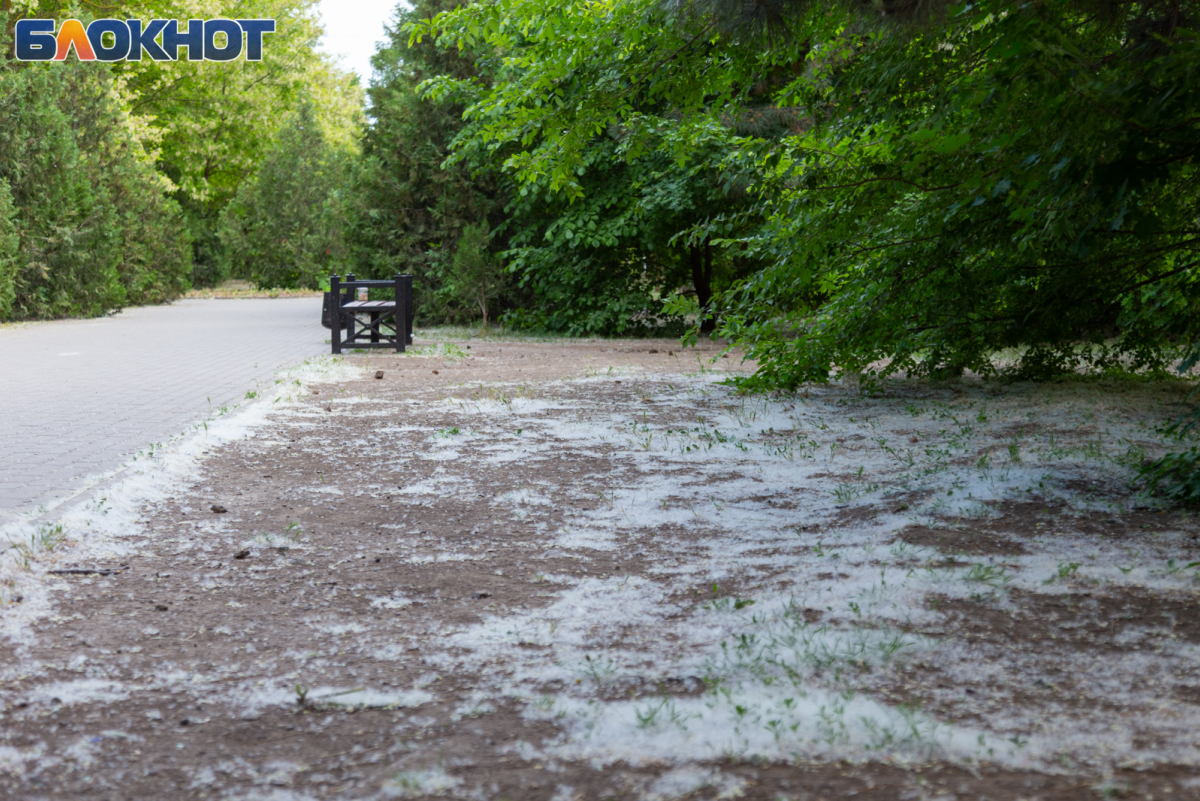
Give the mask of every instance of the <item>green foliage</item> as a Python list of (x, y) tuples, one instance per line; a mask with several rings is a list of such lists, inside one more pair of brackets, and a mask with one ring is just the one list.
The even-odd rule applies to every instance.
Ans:
[[(65, 63), (21, 64), (6, 59), (0, 66), (0, 307), (0, 319), (97, 315), (134, 303), (153, 303), (173, 298), (190, 287), (192, 278), (211, 284), (229, 276), (230, 260), (218, 235), (220, 213), (260, 163), (290, 115), (281, 112), (308, 98), (328, 139), (343, 150), (354, 150), (362, 121), (361, 92), (355, 82), (312, 49), (319, 32), (311, 0), (249, 0), (238, 5), (239, 16), (276, 18), (278, 25), (261, 62), (159, 62), (79, 63), (72, 55)], [(92, 18), (49, 0), (16, 0), (5, 4), (5, 43), (18, 18)], [(172, 2), (106, 6), (103, 16), (187, 18), (210, 15)]]
[(488, 158), (523, 187), (588, 199), (592, 153), (616, 130), (620, 156), (632, 166), (656, 152), (680, 165), (704, 162), (727, 186), (744, 185), (754, 200), (750, 211), (707, 209), (687, 234), (757, 262), (754, 272), (713, 297), (721, 331), (761, 363), (749, 387), (791, 387), (846, 371), (954, 376), (966, 369), (995, 374), (991, 353), (1009, 347), (1023, 355), (1013, 374), (1037, 380), (1078, 368), (1164, 370), (1180, 341), (1195, 341), (1200, 311), (1197, 171), (1200, 43), (1184, 25), (1196, 9), (1152, 0), (1131, 4), (993, 0), (918, 14), (879, 6), (790, 1), (768, 4), (777, 18), (740, 24), (733, 3), (625, 0), (599, 5), (582, 0), (548, 5), (528, 0), (466, 6), (411, 26), (412, 36), (495, 58), (490, 83), (435, 76), (422, 87), (430, 97), (461, 101), (471, 125), (456, 143), (458, 159)]
[(7, 180), (18, 212), (16, 221), (20, 244), (12, 312), (15, 317), (46, 317), (104, 312), (122, 305), (125, 300), (116, 269), (115, 251), (108, 244), (113, 211), (96, 184), (75, 132), (73, 113), (87, 113), (85, 102), (94, 98), (87, 85), (91, 78), (80, 69), (63, 64), (6, 69), (0, 115), (7, 121), (0, 135), (0, 176)]
[[(203, 62), (183, 58), (165, 63), (148, 59), (119, 62), (115, 68), (123, 82), (123, 94), (133, 113), (143, 120), (158, 150), (159, 169), (174, 183), (181, 195), (220, 207), (235, 194), (244, 177), (254, 173), (259, 160), (288, 118), (278, 110), (290, 110), (312, 93), (312, 87), (330, 78), (312, 44), (321, 33), (313, 14), (314, 0), (240, 0), (236, 7), (236, 17), (276, 19), (276, 32), (266, 37), (262, 61)], [(146, 18), (153, 16), (184, 19), (208, 16), (163, 0), (132, 5), (128, 16)], [(325, 116), (343, 113), (335, 101)]]
[(1149, 491), (1158, 493), (1175, 502), (1191, 504), (1200, 504), (1200, 448), (1193, 447), (1185, 451), (1172, 453), (1141, 467), (1139, 477), (1146, 482)]
[[(245, 179), (253, 175), (299, 103), (308, 100), (327, 139), (343, 151), (355, 150), (364, 118), (357, 79), (339, 71), (313, 49), (320, 31), (314, 11), (315, 0), (247, 0), (238, 5), (238, 16), (276, 18), (278, 31), (268, 38), (262, 62), (151, 61), (81, 64), (72, 55), (65, 63), (22, 64), (7, 60), (0, 66), (0, 178), (8, 183), (18, 244), (14, 264), (0, 264), (0, 319), (102, 314), (130, 303), (153, 303), (175, 297), (196, 282), (213, 284), (229, 276), (231, 263), (219, 236), (220, 215)], [(87, 23), (96, 12), (70, 10), (51, 0), (16, 0), (6, 4), (5, 42), (10, 41), (16, 18), (79, 18)], [(212, 15), (192, 6), (156, 1), (103, 7), (101, 16), (187, 19)]]
[(478, 306), (484, 328), (488, 323), (488, 304), (500, 296), (504, 289), (506, 275), (502, 265), (489, 251), (490, 237), (485, 225), (478, 224), (465, 227), (458, 239), (447, 288), (456, 295), (462, 298), (464, 303), (473, 303)]
[[(816, 0), (777, 0), (748, 4), (717, 0), (496, 0), (486, 3), (428, 0), (399, 11), (374, 61), (370, 126), (359, 150), (361, 90), (311, 49), (318, 30), (311, 0), (247, 0), (238, 13), (280, 20), (265, 62), (5, 65), (0, 82), (0, 180), (7, 185), (11, 214), (0, 201), (0, 314), (17, 317), (93, 313), (177, 295), (190, 277), (209, 284), (235, 274), (273, 285), (314, 286), (335, 269), (376, 277), (411, 271), (425, 323), (503, 317), (506, 324), (588, 335), (680, 330), (683, 318), (743, 345), (760, 366), (747, 388), (792, 387), (845, 372), (953, 377), (966, 370), (995, 375), (993, 356), (1001, 348), (1020, 355), (1011, 375), (1041, 380), (1075, 369), (1164, 371), (1187, 343), (1200, 341), (1200, 190), (1195, 159), (1200, 143), (1200, 41), (1190, 29), (1197, 2), (1056, 0), (909, 7)], [(152, 3), (129, 14), (188, 17), (182, 7)], [(20, 14), (56, 16), (48, 0), (19, 0)]]
[(735, 217), (745, 205), (745, 194), (728, 190), (706, 159), (681, 165), (655, 149), (632, 162), (621, 157), (626, 138), (621, 131), (612, 131), (593, 141), (575, 178), (583, 194), (575, 200), (550, 190), (546, 181), (523, 187), (506, 208), (510, 267), (531, 297), (521, 315), (547, 329), (574, 335), (606, 335), (640, 333), (678, 333), (680, 318), (663, 310), (661, 299), (680, 291), (696, 298), (698, 307), (708, 307), (714, 290), (727, 286), (738, 270), (736, 255), (718, 256), (714, 264), (710, 237), (735, 230), (739, 223), (716, 216)]
[(304, 102), (267, 152), (255, 177), (243, 183), (233, 201), (222, 211), (219, 235), (234, 274), (264, 286), (317, 288), (322, 277), (344, 270), (350, 257), (342, 236), (347, 203), (345, 189), (350, 171), (349, 154), (328, 143), (310, 103)]
[[(1147, 462), (1140, 467), (1138, 476), (1146, 485), (1149, 492), (1162, 494), (1174, 502), (1200, 504), (1200, 448), (1193, 447), (1186, 451), (1169, 453), (1160, 459)], [(1195, 436), (1200, 430), (1200, 406), (1193, 405), (1174, 423), (1165, 429), (1164, 433), (1181, 441)], [(1193, 345), (1190, 352), (1177, 368), (1180, 374), (1187, 373), (1200, 359), (1200, 342)], [(1199, 387), (1189, 395), (1189, 401), (1200, 392)]]
[(7, 181), (0, 180), (0, 320), (6, 319), (10, 316), (15, 297), (15, 280), (19, 266), (17, 257), (20, 241), (13, 219), (16, 213)]
[[(1194, 330), (1200, 298), (1196, 282), (1197, 237), (1189, 229), (1198, 212), (1193, 155), (1199, 142), (1190, 110), (1199, 99), (1195, 39), (1142, 36), (1137, 30), (1163, 11), (1152, 4), (1113, 10), (1117, 17), (1089, 17), (1069, 2), (1031, 6), (996, 1), (964, 9), (932, 27), (864, 34), (843, 41), (844, 52), (811, 60), (813, 73), (783, 90), (780, 99), (807, 107), (815, 127), (757, 162), (777, 210), (752, 246), (771, 247), (786, 239), (800, 243), (730, 298), (726, 330), (771, 363), (754, 383), (787, 386), (828, 377), (832, 365), (856, 372), (887, 358), (881, 371), (950, 376), (966, 368), (992, 374), (991, 352), (1004, 347), (1025, 349), (1016, 375), (1039, 380), (1083, 366), (1161, 370), (1174, 354), (1170, 343)], [(811, 287), (824, 297), (814, 309), (801, 295)]]
[[(247, 177), (253, 176), (293, 111), (304, 101), (312, 102), (326, 137), (339, 145), (354, 146), (362, 122), (361, 93), (354, 77), (341, 73), (312, 47), (321, 33), (314, 11), (315, 0), (239, 0), (236, 17), (276, 19), (276, 32), (267, 36), (262, 61), (205, 62), (188, 60), (120, 62), (111, 67), (120, 80), (121, 101), (141, 127), (140, 133), (155, 152), (159, 172), (171, 182), (173, 198), (182, 205), (194, 245), (194, 282), (211, 286), (229, 277), (229, 264), (220, 240), (220, 215)], [(210, 16), (172, 2), (154, 1), (128, 6), (126, 17), (188, 18)], [(118, 16), (110, 6), (102, 16)]]
[(574, 204), (542, 187), (529, 186), (506, 207), (506, 226), (510, 233), (509, 266), (530, 298), (523, 309), (509, 314), (506, 321), (519, 327), (533, 327), (574, 335), (602, 335), (625, 334), (636, 331), (636, 318), (655, 312), (654, 293), (667, 284), (673, 289), (684, 280), (672, 253), (655, 253), (647, 219), (639, 204), (638, 170), (613, 159), (613, 142), (603, 141), (597, 143), (579, 177), (589, 191)]
[[(691, 230), (712, 213), (745, 204), (744, 192), (735, 198), (708, 161), (681, 164), (663, 154), (661, 146), (669, 131), (614, 128), (588, 140), (571, 178), (582, 189), (573, 198), (556, 191), (555, 180), (546, 174), (517, 187), (502, 156), (517, 151), (485, 135), (493, 119), (468, 108), (481, 90), (503, 87), (515, 68), (503, 47), (490, 42), (462, 50), (440, 48), (428, 39), (410, 39), (407, 32), (444, 12), (490, 13), (484, 5), (455, 9), (455, 3), (430, 1), (399, 15), (389, 43), (375, 58), (382, 77), (370, 90), (377, 121), (368, 134), (366, 148), (375, 169), (361, 242), (368, 258), (392, 258), (416, 274), (438, 318), (461, 316), (463, 303), (453, 271), (458, 239), (469, 226), (492, 221), (489, 251), (515, 278), (500, 296), (505, 324), (584, 336), (679, 331), (679, 321), (661, 312), (661, 298), (682, 289), (698, 295), (707, 306), (714, 284), (728, 279), (734, 259), (713, 255), (707, 240), (715, 232)], [(417, 91), (420, 86), (442, 86), (444, 91)], [(638, 97), (637, 104), (653, 104), (655, 99)], [(633, 151), (644, 158), (625, 159)]]
[[(471, 139), (459, 142), (459, 159), (477, 152), (491, 152), (502, 169), (524, 185), (544, 183), (549, 190), (580, 198), (584, 193), (578, 176), (594, 139), (616, 124), (623, 126), (629, 155), (636, 157), (649, 148), (645, 138), (664, 126), (679, 134), (691, 130), (690, 113), (705, 106), (708, 94), (737, 81), (735, 64), (721, 58), (706, 58), (706, 37), (671, 27), (655, 0), (627, 0), (600, 5), (581, 0), (551, 4), (527, 0), (502, 0), (463, 6), (432, 18), (414, 20), (408, 27), (416, 44), (429, 38), (470, 53), (495, 54), (494, 80), (486, 84), (447, 74), (432, 76), (422, 89), (428, 97), (453, 99), (466, 105), (465, 117), (476, 124)], [(646, 106), (669, 104), (669, 120), (645, 114)]]
[(0, 314), (18, 318), (100, 314), (130, 303), (157, 302), (174, 296), (188, 287), (187, 237), (178, 207), (163, 196), (163, 185), (130, 129), (129, 119), (113, 98), (114, 84), (109, 72), (70, 64), (5, 65), (0, 71), (0, 181), (7, 183), (13, 208), (10, 216), (17, 241), (15, 260), (2, 270), (10, 276), (6, 290), (0, 282)]
[(199, 287), (214, 287), (229, 279), (233, 266), (220, 238), (221, 224), (221, 213), (225, 207), (217, 204), (198, 201), (181, 193), (175, 193), (186, 220), (187, 228), (192, 238), (192, 283)]
[[(349, 235), (359, 275), (383, 277), (399, 272), (413, 273), (415, 298), (423, 323), (461, 323), (480, 314), (478, 299), (463, 291), (455, 278), (454, 262), (460, 238), (468, 227), (489, 231), (488, 217), (498, 217), (503, 195), (490, 173), (473, 174), (465, 165), (443, 166), (452, 142), (463, 126), (461, 106), (424, 100), (415, 88), (432, 75), (452, 75), (468, 82), (479, 78), (475, 60), (430, 45), (411, 45), (400, 29), (409, 22), (430, 16), (454, 4), (448, 0), (422, 0), (411, 9), (397, 8), (395, 24), (387, 29), (387, 39), (371, 60), (377, 75), (369, 90), (373, 122), (364, 139), (357, 209)], [(489, 262), (499, 264), (506, 237), (494, 234), (489, 239)], [(501, 291), (488, 306), (489, 315), (511, 300)]]

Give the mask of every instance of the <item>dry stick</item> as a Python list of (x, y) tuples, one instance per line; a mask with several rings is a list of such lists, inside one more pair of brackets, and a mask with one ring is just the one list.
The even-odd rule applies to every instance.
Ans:
[(118, 568), (76, 568), (54, 569), (45, 572), (49, 575), (97, 575), (106, 576), (115, 574), (129, 569), (129, 565), (123, 565)]

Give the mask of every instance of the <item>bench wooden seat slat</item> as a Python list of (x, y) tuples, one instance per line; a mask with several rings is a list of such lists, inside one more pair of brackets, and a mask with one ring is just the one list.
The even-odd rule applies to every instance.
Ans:
[(394, 309), (396, 305), (394, 301), (350, 301), (341, 305), (342, 310), (355, 311), (373, 311)]

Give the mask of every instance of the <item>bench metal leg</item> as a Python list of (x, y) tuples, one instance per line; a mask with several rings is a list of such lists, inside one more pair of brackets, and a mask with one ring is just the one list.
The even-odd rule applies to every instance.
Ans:
[(330, 286), (332, 298), (332, 321), (331, 332), (332, 354), (341, 354), (341, 321), (342, 317), (341, 304), (342, 295), (339, 276), (335, 274), (330, 277)]
[(409, 340), (408, 329), (409, 331), (408, 312), (409, 300), (406, 296), (406, 289), (407, 285), (404, 276), (398, 274), (394, 276), (395, 299), (394, 318), (396, 352), (403, 354), (406, 350), (406, 345)]
[(405, 340), (407, 345), (413, 344), (413, 318), (414, 314), (413, 297), (413, 277), (410, 273), (402, 276), (404, 280), (405, 292)]

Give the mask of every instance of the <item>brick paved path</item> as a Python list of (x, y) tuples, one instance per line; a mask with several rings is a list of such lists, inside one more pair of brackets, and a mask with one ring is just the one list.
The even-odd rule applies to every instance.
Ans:
[(187, 300), (168, 306), (131, 308), (111, 318), (47, 322), (0, 330), (0, 525), (18, 512), (67, 497), (85, 486), (87, 476), (113, 469), (148, 443), (161, 442), (207, 416), (211, 408), (242, 399), (247, 391), (268, 382), (279, 367), (328, 351), (327, 332), (319, 323), (320, 298), (273, 299)]

